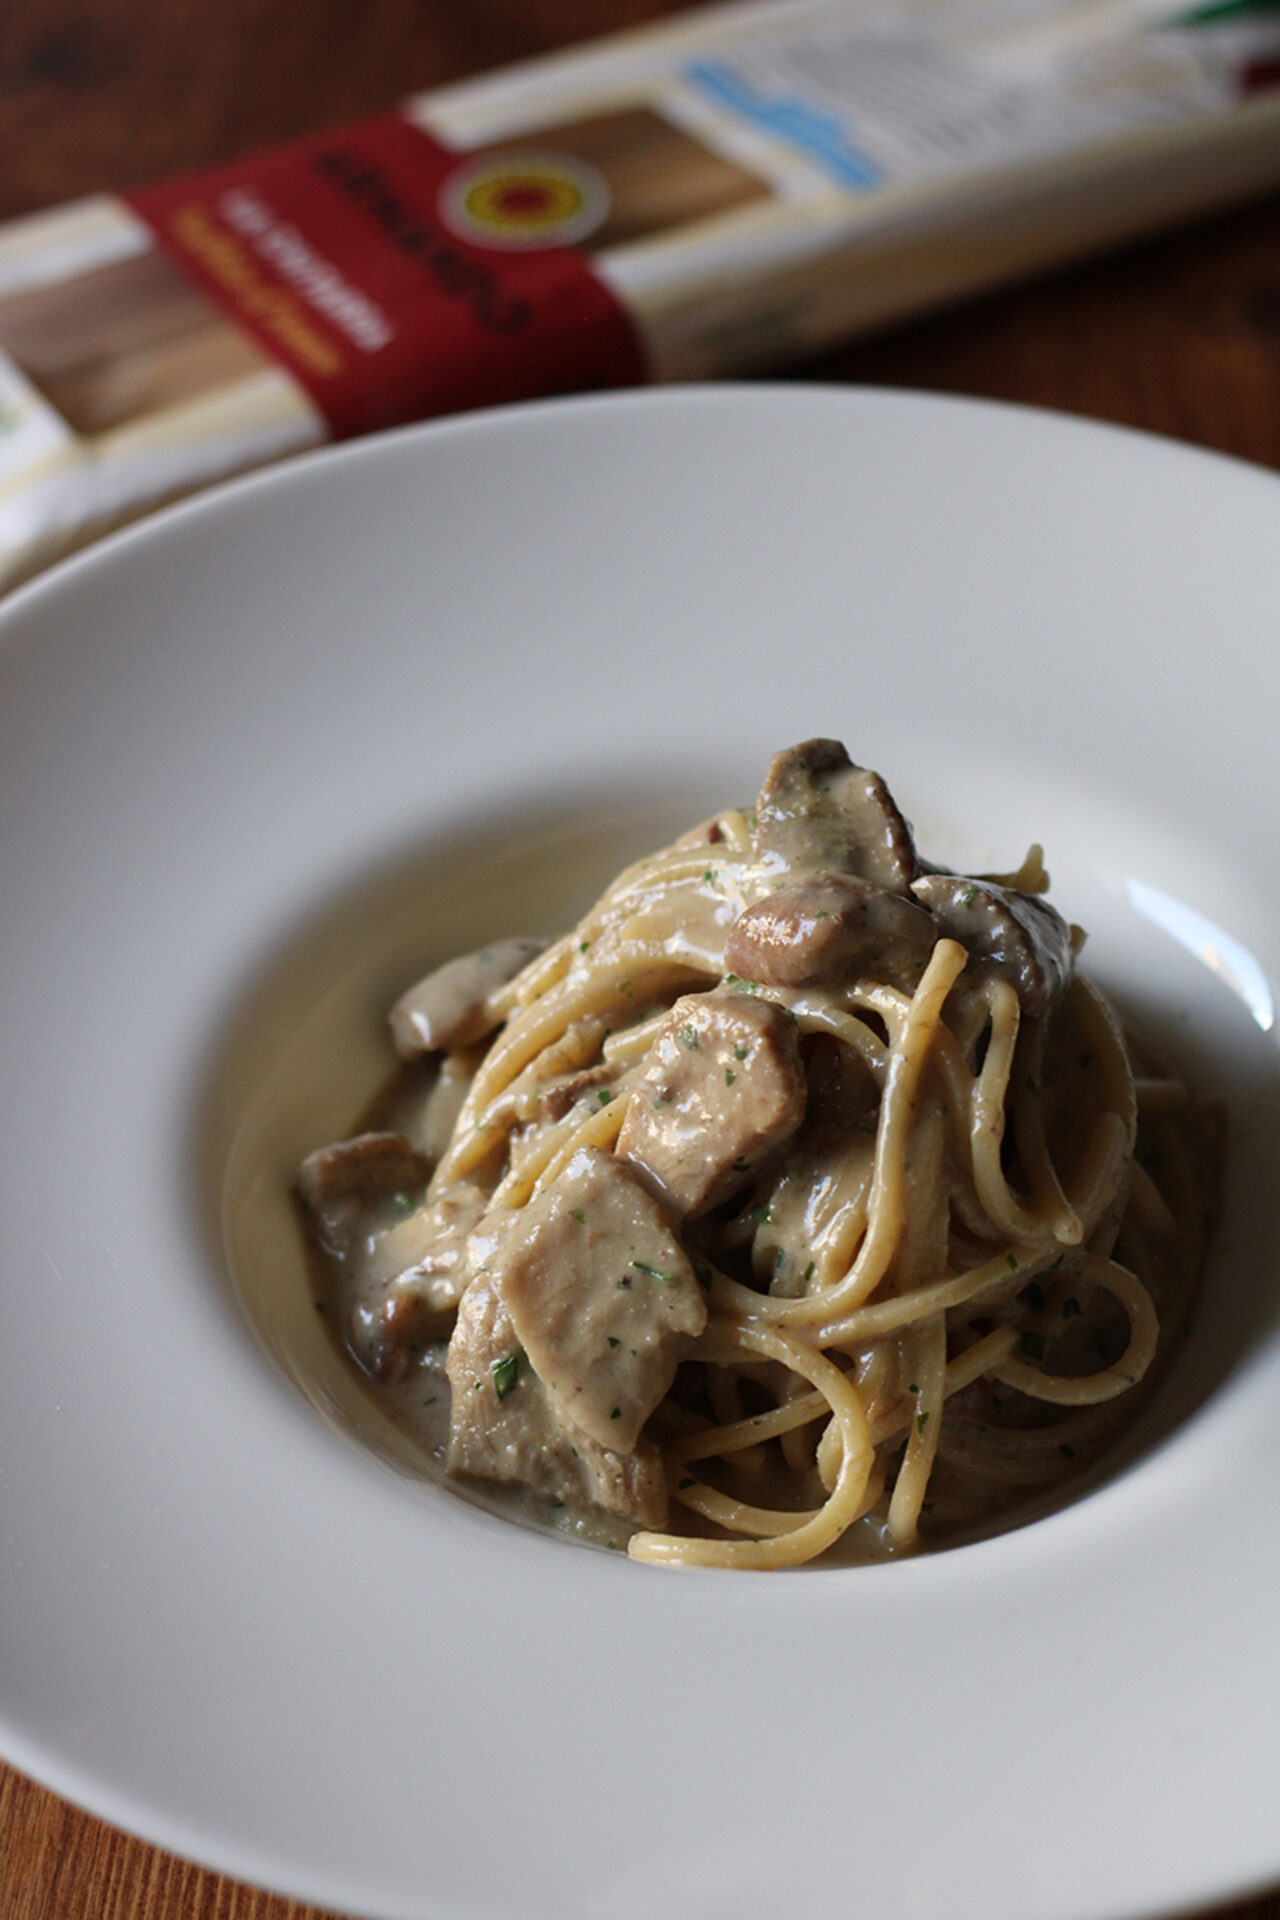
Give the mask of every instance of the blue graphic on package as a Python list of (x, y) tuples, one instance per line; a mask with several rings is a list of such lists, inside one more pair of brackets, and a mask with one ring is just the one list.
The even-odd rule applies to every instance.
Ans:
[(798, 96), (782, 94), (771, 96), (751, 85), (726, 61), (708, 60), (691, 63), (685, 77), (719, 102), (811, 157), (841, 185), (864, 190), (878, 185), (883, 171), (866, 155), (851, 144), (840, 119)]

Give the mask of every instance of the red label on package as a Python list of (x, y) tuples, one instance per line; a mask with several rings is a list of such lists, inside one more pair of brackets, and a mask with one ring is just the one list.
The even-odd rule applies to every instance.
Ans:
[(574, 243), (599, 223), (602, 181), (573, 159), (513, 149), (466, 154), (449, 150), (410, 121), (394, 114), (128, 196), (170, 258), (307, 390), (339, 439), (416, 419), (502, 402), (642, 382), (648, 378), (643, 347), (627, 313)]

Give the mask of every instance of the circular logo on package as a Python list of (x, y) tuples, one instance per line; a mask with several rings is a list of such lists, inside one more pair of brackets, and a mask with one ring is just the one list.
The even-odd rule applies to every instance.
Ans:
[(586, 163), (564, 155), (514, 151), (490, 155), (454, 170), (441, 189), (439, 207), (442, 218), (456, 235), (491, 247), (532, 248), (579, 243), (600, 227), (609, 211), (609, 191), (602, 174)]

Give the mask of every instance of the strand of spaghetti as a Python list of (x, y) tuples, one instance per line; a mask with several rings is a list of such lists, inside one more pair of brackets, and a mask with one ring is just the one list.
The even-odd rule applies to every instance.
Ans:
[(508, 1131), (514, 1126), (541, 1117), (541, 1096), (548, 1082), (565, 1073), (584, 1068), (599, 1051), (605, 1024), (599, 1015), (573, 1021), (524, 1068), (495, 1099), (481, 1118), (481, 1126)]
[[(998, 1366), (1012, 1351), (1020, 1336), (1017, 1328), (1006, 1324), (997, 1328), (946, 1363), (943, 1405), (953, 1396)], [(914, 1396), (909, 1403), (899, 1399), (876, 1415), (869, 1414), (870, 1436), (879, 1460), (881, 1449), (907, 1432), (922, 1410)], [(818, 1447), (817, 1466), (823, 1485), (830, 1489), (837, 1476), (840, 1458), (840, 1435), (834, 1423), (829, 1421)], [(936, 1445), (942, 1447), (942, 1430), (939, 1423)]]
[(518, 1009), (526, 1008), (562, 979), (572, 963), (574, 948), (572, 936), (566, 935), (557, 940), (490, 997), (489, 1005), (505, 1020)]
[[(786, 1510), (761, 1508), (738, 1500), (702, 1482), (694, 1481), (689, 1485), (677, 1484), (672, 1496), (692, 1511), (729, 1531), (771, 1538), (793, 1533), (803, 1526), (820, 1518), (824, 1509)], [(869, 1476), (861, 1501), (849, 1524), (853, 1525), (871, 1510), (883, 1491), (883, 1476), (874, 1470)]]
[(1108, 1208), (1119, 1196), (1131, 1158), (1131, 1151), (1122, 1117), (1112, 1110), (1098, 1115), (1091, 1130), (1089, 1142), (1071, 1191), (1072, 1203), (1081, 1219), (1086, 1243), (1090, 1241), (1095, 1229)]
[(790, 1002), (790, 1007), (803, 1033), (825, 1032), (844, 1042), (856, 1052), (877, 1079), (883, 1078), (888, 1055), (886, 1046), (864, 1021), (842, 1009), (815, 1002), (802, 995), (795, 995)]
[(874, 1142), (869, 1141), (850, 1148), (843, 1165), (832, 1178), (818, 1205), (811, 1210), (812, 1229), (808, 1247), (814, 1270), (809, 1280), (817, 1288), (829, 1287), (849, 1266), (858, 1245), (865, 1233), (875, 1173)]
[[(944, 1409), (947, 1400), (1001, 1364), (1017, 1344), (1020, 1337), (1019, 1330), (1010, 1324), (993, 1330), (947, 1363), (943, 1393)], [(917, 1416), (919, 1406), (914, 1402), (908, 1406), (900, 1404), (870, 1421), (871, 1439), (877, 1448), (905, 1433)]]
[(739, 1325), (730, 1329), (732, 1340), (749, 1352), (777, 1362), (810, 1382), (824, 1396), (841, 1431), (844, 1449), (839, 1478), (827, 1501), (814, 1517), (776, 1539), (726, 1542), (643, 1532), (632, 1537), (627, 1550), (633, 1558), (664, 1564), (768, 1569), (797, 1565), (821, 1553), (845, 1532), (859, 1515), (875, 1460), (865, 1415), (855, 1387), (837, 1366), (801, 1342), (765, 1326)]
[(841, 1318), (812, 1330), (812, 1335), (821, 1346), (853, 1349), (918, 1321), (1017, 1286), (1022, 1287), (1058, 1257), (1052, 1243), (1038, 1246), (1005, 1247), (973, 1269), (918, 1286), (905, 1294), (864, 1306)]
[[(1002, 1165), (1007, 1100), (1021, 1022), (1021, 1009), (1015, 989), (1006, 981), (994, 976), (985, 986), (990, 1014), (991, 1028), (986, 1055), (972, 1094), (970, 1146), (976, 1190), (983, 1209), (997, 1230), (1010, 1240), (1031, 1243), (1054, 1236), (1053, 1222), (1023, 1206), (1009, 1187)], [(1071, 1213), (1070, 1223), (1078, 1241), (1080, 1234), (1079, 1219)]]
[(893, 1036), (900, 1031), (910, 1014), (912, 997), (896, 988), (872, 982), (859, 982), (845, 989), (844, 999), (851, 1008), (862, 1008), (875, 1013), (884, 1021), (892, 1042)]
[(1178, 1223), (1167, 1201), (1151, 1177), (1136, 1158), (1129, 1166), (1129, 1197), (1131, 1205), (1147, 1226), (1171, 1241), (1178, 1236)]
[(762, 1413), (727, 1424), (714, 1426), (676, 1441), (666, 1449), (669, 1458), (678, 1462), (698, 1460), (734, 1452), (810, 1424), (824, 1412), (828, 1404), (824, 1396), (815, 1390)]
[(1113, 1261), (1086, 1257), (1083, 1275), (1112, 1295), (1130, 1317), (1130, 1338), (1123, 1354), (1110, 1366), (1088, 1376), (1051, 1375), (1011, 1356), (992, 1371), (996, 1379), (1028, 1396), (1060, 1406), (1094, 1406), (1122, 1394), (1141, 1380), (1155, 1355), (1159, 1334), (1159, 1320), (1149, 1291), (1136, 1276)]
[(731, 1282), (715, 1283), (713, 1300), (749, 1317), (763, 1317), (788, 1326), (811, 1326), (857, 1306), (876, 1289), (889, 1267), (901, 1229), (904, 1199), (904, 1162), (917, 1091), (945, 1000), (968, 960), (965, 948), (945, 937), (936, 943), (890, 1057), (877, 1133), (874, 1183), (869, 1206), (867, 1231), (851, 1268), (829, 1288), (795, 1299), (764, 1297)]
[(444, 1185), (463, 1177), (488, 1154), (495, 1137), (494, 1123), (486, 1120), (487, 1111), (523, 1069), (574, 1023), (594, 1015), (607, 1015), (630, 1001), (641, 1000), (648, 985), (663, 982), (668, 990), (689, 977), (689, 968), (671, 963), (656, 945), (639, 953), (621, 949), (619, 972), (576, 967), (562, 984), (514, 1019), (494, 1044), (478, 1071), (460, 1115), (453, 1140), (437, 1171), (437, 1182)]
[(997, 1240), (1001, 1235), (984, 1212), (977, 1190), (970, 1151), (971, 1108), (974, 1079), (967, 1066), (962, 1038), (947, 1024), (941, 1024), (937, 1033), (931, 1070), (940, 1091), (947, 1122), (951, 1151), (949, 1161), (949, 1203), (956, 1220), (978, 1242)]
[(586, 1114), (559, 1143), (543, 1143), (550, 1148), (531, 1156), (521, 1165), (518, 1178), (509, 1173), (501, 1184), (504, 1188), (510, 1180), (513, 1197), (507, 1204), (518, 1205), (547, 1189), (564, 1169), (577, 1151), (586, 1145), (605, 1150), (613, 1146), (622, 1127), (630, 1097), (630, 1089), (619, 1088), (610, 1103)]
[[(1064, 1198), (1080, 1228), (1081, 1239), (1087, 1239), (1108, 1206), (1115, 1200), (1131, 1157), (1136, 1109), (1117, 1027), (1105, 1016), (1089, 1022), (1104, 1092), (1111, 1109), (1099, 1114), (1071, 1190)], [(1054, 1240), (1048, 1229), (1023, 1209), (1010, 1192), (1000, 1163), (1001, 1113), (1012, 1055), (1006, 1032), (1011, 1013), (1016, 1020), (1016, 999), (1005, 983), (991, 982), (993, 1029), (984, 1075), (997, 1046), (996, 1021), (999, 1016), (1006, 1022), (999, 1076), (984, 1092), (984, 1100), (1002, 1103), (995, 1114), (974, 1100), (973, 1165), (979, 1200), (989, 1218), (1011, 1238)], [(1014, 1228), (1029, 1229), (1019, 1236)], [(998, 1016), (997, 1002), (1004, 1003)]]
[(761, 1508), (738, 1500), (702, 1482), (694, 1481), (688, 1485), (677, 1485), (672, 1494), (683, 1506), (729, 1531), (770, 1539), (791, 1533), (821, 1517), (822, 1509), (790, 1510)]
[(967, 1067), (959, 1037), (944, 1025), (939, 1028), (936, 1039), (933, 1066), (943, 1092), (954, 1133), (957, 1139), (967, 1139), (970, 1126), (974, 1078)]
[[(735, 1368), (712, 1368), (706, 1370), (705, 1390), (714, 1419), (721, 1425), (737, 1425), (745, 1422), (746, 1417), (741, 1388), (743, 1380)], [(738, 1449), (736, 1463), (740, 1472), (758, 1474), (764, 1467), (766, 1456), (764, 1445), (758, 1440)]]
[(737, 808), (731, 808), (723, 811), (716, 819), (724, 844), (743, 857), (751, 857), (753, 850), (750, 824), (744, 810)]
[(665, 1007), (648, 1019), (609, 1034), (602, 1044), (601, 1051), (603, 1058), (609, 1063), (627, 1064), (636, 1062), (645, 1056), (666, 1019), (669, 1009)]
[[(701, 889), (715, 854), (705, 846), (691, 849), (672, 849), (665, 855), (638, 862), (619, 879), (581, 921), (575, 932), (575, 939), (598, 937), (637, 909), (637, 904), (653, 898), (659, 898), (681, 888)], [(736, 859), (720, 856), (719, 873), (736, 875), (739, 863)]]
[(618, 875), (581, 922), (585, 926), (599, 921), (620, 902), (625, 902), (634, 894), (660, 883), (695, 876), (706, 868), (709, 856), (709, 844), (683, 845), (677, 842), (666, 848), (640, 857)]
[(1090, 983), (1075, 974), (1069, 987), (1073, 1009), (1096, 1056), (1095, 1065), (1104, 1082), (1104, 1104), (1119, 1116), (1125, 1127), (1125, 1158), (1132, 1156), (1136, 1128), (1137, 1106), (1133, 1077), (1122, 1032), (1111, 1008)]
[(1020, 1159), (1037, 1209), (1060, 1245), (1078, 1246), (1083, 1238), (1083, 1223), (1064, 1192), (1048, 1149), (1040, 1090), (1043, 1083), (1045, 1026), (1042, 1019), (1033, 1019), (1023, 1024), (1022, 1043), (1015, 1066), (1014, 1131)]
[(890, 1501), (887, 1518), (890, 1535), (898, 1546), (908, 1546), (916, 1540), (920, 1515), (936, 1453), (946, 1381), (946, 1342), (945, 1319), (939, 1314), (913, 1328), (903, 1356), (913, 1375), (915, 1407), (907, 1433), (907, 1446)]
[(980, 875), (981, 879), (1011, 891), (1035, 894), (1041, 894), (1048, 891), (1050, 883), (1049, 876), (1044, 865), (1043, 850), (1040, 844), (1034, 842), (1029, 848), (1019, 868), (1013, 873)]

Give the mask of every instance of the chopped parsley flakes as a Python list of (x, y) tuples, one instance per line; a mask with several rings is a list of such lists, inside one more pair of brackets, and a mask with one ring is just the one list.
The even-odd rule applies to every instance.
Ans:
[(674, 1274), (670, 1271), (660, 1269), (642, 1261), (633, 1260), (630, 1265), (637, 1270), (655, 1279), (664, 1284), (670, 1284), (674, 1278)]
[(517, 1384), (519, 1369), (520, 1356), (518, 1352), (493, 1362), (492, 1371), (493, 1384), (499, 1402), (504, 1400)]

